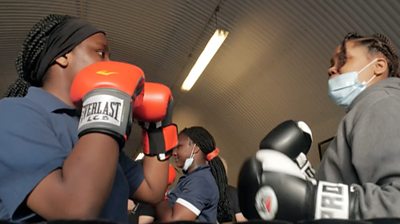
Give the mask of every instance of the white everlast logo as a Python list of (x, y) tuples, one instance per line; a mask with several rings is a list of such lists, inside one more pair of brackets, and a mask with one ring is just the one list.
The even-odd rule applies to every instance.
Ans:
[(80, 120), (79, 128), (82, 126), (87, 125), (93, 122), (103, 122), (119, 126), (121, 125), (121, 121), (123, 109), (123, 100), (117, 97), (110, 95), (95, 95), (85, 99), (82, 109)]
[(317, 195), (316, 202), (315, 219), (325, 219), (329, 218), (344, 219), (348, 219), (349, 215), (349, 192), (348, 185), (337, 183), (331, 183), (323, 181), (320, 181), (318, 185)]

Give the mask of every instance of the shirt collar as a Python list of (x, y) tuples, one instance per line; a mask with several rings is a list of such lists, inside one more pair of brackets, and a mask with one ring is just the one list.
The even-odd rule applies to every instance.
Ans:
[(47, 112), (64, 113), (70, 114), (71, 115), (75, 115), (76, 113), (76, 109), (66, 104), (59, 99), (53, 95), (46, 91), (41, 88), (35, 87), (29, 87), (26, 97), (44, 108)]
[(204, 169), (210, 168), (211, 167), (207, 164), (203, 165), (201, 165), (196, 168), (196, 169), (189, 173), (187, 175), (191, 174)]

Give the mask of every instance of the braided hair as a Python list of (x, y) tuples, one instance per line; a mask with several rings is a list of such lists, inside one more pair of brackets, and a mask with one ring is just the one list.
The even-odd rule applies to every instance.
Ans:
[(28, 34), (23, 44), (22, 49), (16, 60), (16, 68), (18, 75), (18, 79), (14, 84), (10, 86), (5, 96), (26, 96), (29, 86), (42, 87), (44, 82), (46, 79), (46, 72), (49, 67), (53, 65), (58, 57), (64, 56), (75, 48), (79, 44), (90, 36), (97, 33), (106, 33), (103, 31), (98, 29), (86, 21), (79, 18), (66, 15), (62, 15), (50, 14), (36, 23)]
[[(217, 214), (217, 219), (220, 223), (229, 221), (233, 220), (233, 210), (231, 206), (230, 202), (228, 198), (227, 191), (228, 182), (226, 172), (222, 161), (219, 156), (215, 156), (214, 158), (209, 161), (210, 168), (213, 176), (218, 186), (219, 192), (219, 198)], [(182, 133), (189, 137), (200, 149), (206, 155), (214, 151), (216, 147), (215, 141), (213, 137), (205, 128), (198, 126), (194, 126), (192, 127), (183, 129), (180, 133)]]
[(42, 19), (32, 27), (25, 40), (22, 45), (22, 49), (19, 53), (16, 59), (16, 68), (18, 76), (17, 80), (11, 85), (9, 87), (5, 95), (9, 97), (22, 97), (26, 95), (28, 89), (30, 85), (37, 86), (43, 86), (44, 74), (38, 74), (34, 72), (33, 73), (34, 69), (30, 69), (30, 65), (35, 65), (40, 58), (46, 46), (46, 42), (54, 28), (65, 20), (72, 17), (65, 15), (59, 15), (51, 14)]
[(353, 32), (347, 34), (343, 40), (341, 44), (341, 50), (339, 54), (339, 68), (343, 66), (346, 62), (347, 58), (346, 57), (346, 43), (349, 41), (353, 41), (364, 46), (368, 48), (369, 52), (376, 53), (380, 52), (385, 56), (388, 62), (389, 72), (388, 77), (400, 77), (399, 70), (399, 60), (396, 49), (394, 45), (390, 39), (384, 35), (379, 33), (374, 34), (370, 36), (363, 36)]

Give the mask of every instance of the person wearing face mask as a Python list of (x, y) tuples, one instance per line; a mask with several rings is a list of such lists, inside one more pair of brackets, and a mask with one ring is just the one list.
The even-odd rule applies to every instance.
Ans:
[(389, 223), (400, 223), (400, 171), (399, 167), (400, 159), (400, 96), (399, 59), (394, 46), (388, 38), (381, 34), (374, 34), (370, 36), (362, 36), (355, 33), (349, 33), (335, 50), (329, 70), (329, 78), (328, 83), (329, 95), (335, 103), (346, 110), (346, 114), (340, 123), (335, 137), (326, 151), (318, 169), (315, 180), (308, 180), (295, 163), (286, 155), (275, 150), (261, 150), (243, 164), (239, 176), (240, 187), (246, 187), (245, 196), (251, 202), (244, 205), (243, 214), (248, 218), (253, 219), (299, 221), (319, 219), (339, 219), (337, 223), (341, 223), (345, 220), (367, 220), (372, 222)]
[(361, 69), (360, 71), (351, 71), (340, 74), (332, 75), (332, 78), (329, 79), (328, 84), (329, 91), (328, 93), (331, 99), (338, 105), (343, 107), (348, 108), (353, 101), (362, 91), (366, 89), (368, 85), (376, 76), (375, 74), (367, 81), (359, 81), (359, 75), (372, 65), (379, 59), (375, 58)]
[(193, 126), (182, 130), (178, 136), (178, 147), (174, 150), (173, 155), (175, 159), (175, 165), (182, 170), (184, 175), (180, 178), (165, 200), (157, 205), (156, 208), (158, 219), (163, 222), (180, 221), (193, 221), (207, 223), (213, 223), (222, 222), (227, 219), (232, 219), (233, 212), (229, 203), (227, 192), (228, 182), (223, 163), (219, 156), (219, 150), (212, 135), (204, 128), (198, 126)]
[(390, 39), (381, 34), (375, 34), (371, 36), (362, 36), (355, 33), (349, 33), (335, 50), (331, 66), (328, 71), (329, 75), (329, 95), (337, 105), (344, 107), (347, 113), (339, 124), (337, 135), (329, 146), (320, 165), (317, 177), (321, 180), (344, 183), (352, 187), (355, 196), (349, 218), (360, 219), (367, 219), (379, 217), (400, 217), (400, 172), (399, 168), (400, 156), (400, 140), (399, 136), (400, 130), (400, 86), (398, 57), (395, 48)]

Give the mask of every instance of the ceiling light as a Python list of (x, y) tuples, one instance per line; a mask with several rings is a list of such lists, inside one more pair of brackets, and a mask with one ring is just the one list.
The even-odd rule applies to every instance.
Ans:
[(218, 28), (208, 42), (206, 46), (187, 76), (181, 87), (181, 89), (185, 91), (189, 91), (193, 86), (200, 76), (219, 48), (222, 44), (226, 38), (229, 32)]

